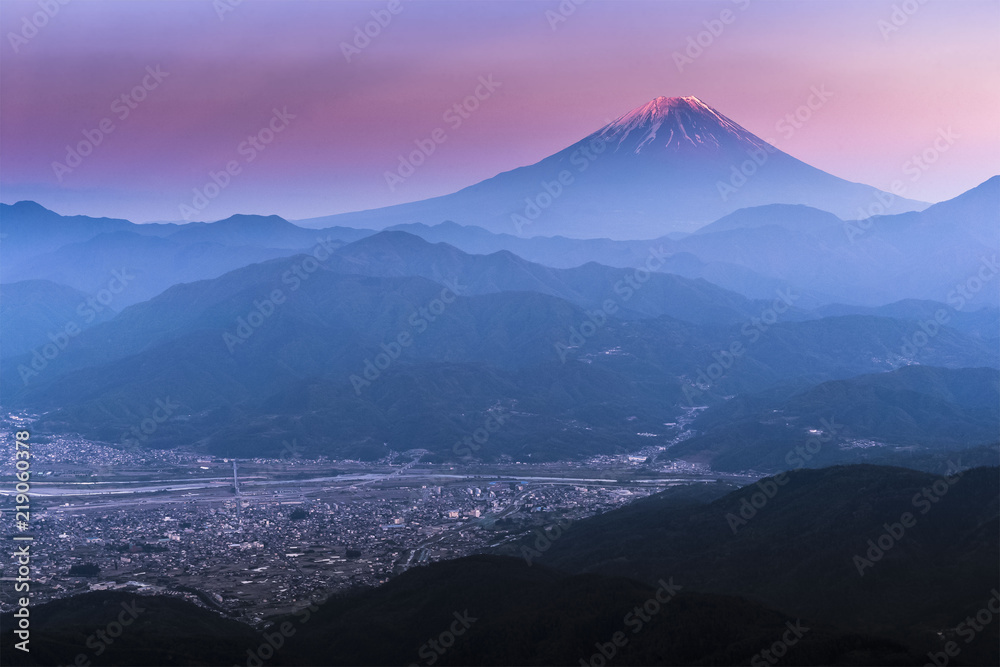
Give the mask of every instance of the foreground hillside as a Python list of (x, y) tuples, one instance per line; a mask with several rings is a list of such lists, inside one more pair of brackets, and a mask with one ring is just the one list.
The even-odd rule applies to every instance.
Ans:
[[(760, 664), (780, 654), (779, 665), (921, 665), (952, 640), (959, 649), (957, 664), (997, 665), (997, 622), (970, 634), (966, 618), (987, 607), (998, 585), (998, 469), (967, 469), (947, 479), (910, 470), (870, 466), (848, 466), (793, 473), (728, 493), (726, 485), (672, 489), (616, 511), (572, 524), (545, 544), (536, 538), (511, 548), (512, 557), (479, 555), (413, 569), (378, 588), (333, 598), (290, 616), (274, 618), (268, 630), (256, 631), (179, 600), (103, 592), (52, 602), (35, 610), (32, 654), (11, 656), (11, 664), (72, 664), (81, 653), (95, 665), (232, 664), (246, 665), (553, 664), (709, 665)], [(115, 620), (124, 604), (137, 604), (144, 610), (136, 623), (97, 656), (87, 637)], [(885, 525), (910, 524), (883, 556), (867, 553), (869, 539), (879, 542)], [(742, 499), (758, 492), (771, 496), (755, 515), (734, 524)], [(860, 566), (854, 556), (871, 557), (872, 563)], [(914, 525), (902, 516), (906, 511), (917, 517)]]
[[(930, 651), (939, 633), (953, 638), (957, 625), (988, 603), (1000, 581), (996, 563), (1000, 562), (1000, 480), (997, 467), (969, 469), (947, 477), (899, 468), (855, 465), (782, 473), (709, 502), (675, 507), (656, 496), (574, 525), (544, 553), (539, 562), (567, 571), (626, 576), (652, 584), (667, 571), (688, 584), (689, 589), (745, 597), (784, 612), (888, 636)], [(986, 665), (997, 662), (997, 623), (992, 624), (964, 660), (975, 653)]]

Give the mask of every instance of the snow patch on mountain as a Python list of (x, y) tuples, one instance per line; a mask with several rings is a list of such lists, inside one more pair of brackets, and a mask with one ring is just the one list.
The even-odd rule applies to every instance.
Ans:
[[(730, 119), (716, 111), (695, 96), (675, 97), (664, 97), (660, 96), (624, 114), (599, 130), (596, 135), (619, 150), (627, 150), (638, 154), (648, 150), (686, 147), (719, 149), (725, 144), (740, 144), (749, 149), (768, 148), (767, 143)], [(656, 141), (661, 136), (666, 137), (665, 141)]]

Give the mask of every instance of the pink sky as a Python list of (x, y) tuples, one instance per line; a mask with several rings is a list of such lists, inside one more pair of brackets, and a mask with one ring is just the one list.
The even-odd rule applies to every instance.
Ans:
[[(235, 213), (275, 213), (291, 219), (376, 207), (445, 194), (517, 166), (532, 163), (576, 141), (614, 117), (657, 96), (694, 95), (792, 155), (840, 177), (884, 188), (902, 175), (908, 159), (932, 146), (939, 130), (949, 128), (960, 138), (908, 187), (907, 197), (935, 202), (955, 196), (1000, 172), (1000, 2), (910, 2), (919, 9), (885, 37), (878, 22), (891, 22), (895, 2), (747, 2), (587, 2), (553, 29), (546, 11), (558, 11), (559, 2), (404, 2), (385, 28), (348, 63), (340, 47), (389, 3), (263, 2), (245, 0), (220, 17), (215, 7), (235, 0), (191, 2), (69, 2), (26, 40), (12, 39), (39, 10), (39, 2), (0, 2), (0, 201), (32, 199), (61, 213), (124, 217), (138, 221), (181, 219), (180, 206), (232, 159), (241, 170), (195, 219), (217, 220)], [(448, 136), (411, 178), (390, 192), (383, 174), (437, 127)], [(107, 117), (114, 127), (78, 166), (58, 179), (52, 165)], [(443, 121), (444, 111), (475, 91), (479, 76), (490, 76), (502, 85), (456, 128)], [(238, 146), (267, 125), (276, 107), (296, 116), (249, 164)], [(673, 57), (725, 10), (730, 23), (680, 72)], [(833, 95), (789, 136), (775, 125), (809, 99), (812, 87), (824, 87)], [(113, 101), (142, 83), (148, 66), (168, 73), (124, 119)]]

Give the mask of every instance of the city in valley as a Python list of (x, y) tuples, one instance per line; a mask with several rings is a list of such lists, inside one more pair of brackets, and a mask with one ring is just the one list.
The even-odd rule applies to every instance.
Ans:
[[(88, 591), (126, 589), (141, 593), (175, 595), (254, 625), (274, 615), (299, 609), (317, 597), (380, 584), (411, 567), (491, 550), (537, 532), (536, 549), (511, 546), (507, 553), (543, 563), (546, 544), (578, 521), (679, 484), (746, 484), (750, 475), (718, 475), (699, 465), (656, 457), (663, 448), (578, 462), (475, 464), (421, 464), (421, 450), (406, 451), (375, 462), (302, 458), (293, 442), (287, 444), (280, 458), (230, 459), (184, 451), (126, 448), (67, 435), (40, 439), (33, 444), (31, 522), (37, 579), (31, 590), (35, 604)], [(30, 427), (30, 417), (7, 415), (0, 441), (13, 448), (12, 430)], [(16, 602), (12, 586), (4, 586), (0, 611), (9, 611)]]

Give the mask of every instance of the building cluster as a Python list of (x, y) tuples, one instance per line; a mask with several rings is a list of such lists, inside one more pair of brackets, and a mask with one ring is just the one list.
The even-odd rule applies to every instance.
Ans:
[[(309, 496), (283, 489), (207, 498), (171, 495), (139, 499), (131, 497), (98, 505), (59, 503), (40, 510), (33, 520), (35, 567), (34, 603), (87, 591), (127, 586), (198, 597), (200, 603), (249, 622), (259, 622), (264, 615), (294, 609), (310, 598), (346, 590), (377, 585), (411, 567), (479, 552), (529, 533), (533, 529), (564, 517), (574, 520), (612, 508), (653, 491), (565, 484), (550, 485), (481, 479), (472, 484), (400, 486), (388, 479), (376, 485), (332, 487)], [(12, 587), (4, 586), (0, 612), (13, 605)], [(98, 574), (80, 574), (88, 564), (99, 567)]]
[[(70, 436), (33, 439), (31, 467), (33, 479), (30, 531), (34, 537), (32, 563), (32, 604), (93, 590), (127, 588), (146, 593), (179, 595), (252, 624), (271, 614), (295, 610), (319, 596), (380, 584), (411, 567), (501, 548), (546, 526), (598, 514), (659, 490), (677, 480), (655, 478), (658, 473), (701, 473), (701, 469), (664, 457), (668, 445), (655, 439), (646, 450), (585, 461), (451, 465), (418, 464), (422, 451), (393, 452), (382, 461), (303, 459), (293, 444), (279, 459), (226, 459), (188, 452), (115, 446)], [(0, 447), (13, 460), (13, 430), (30, 427), (31, 416), (7, 415), (0, 424)], [(12, 563), (0, 563), (0, 613), (15, 605)]]

